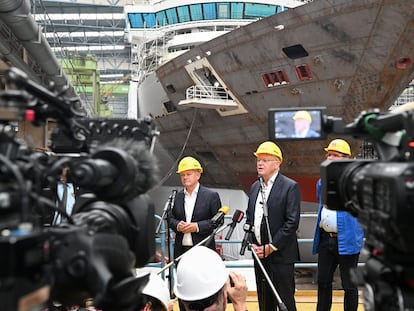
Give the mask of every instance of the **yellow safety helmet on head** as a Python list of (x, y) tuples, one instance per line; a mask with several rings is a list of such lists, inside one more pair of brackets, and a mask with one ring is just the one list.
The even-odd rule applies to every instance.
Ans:
[(257, 158), (258, 154), (269, 154), (277, 157), (281, 160), (279, 161), (283, 161), (283, 158), (282, 153), (279, 147), (274, 143), (270, 141), (266, 141), (259, 145), (259, 146), (254, 154)]
[(351, 151), (350, 146), (345, 140), (341, 139), (334, 139), (329, 143), (328, 147), (324, 148), (325, 151), (336, 151), (346, 155), (351, 156)]
[(312, 118), (308, 111), (304, 110), (299, 110), (301, 111), (297, 111), (293, 117), (294, 120), (303, 119), (308, 120), (306, 121), (312, 122)]
[(177, 173), (180, 173), (189, 170), (198, 170), (201, 174), (203, 171), (203, 169), (199, 161), (192, 157), (185, 157), (179, 162), (178, 166)]

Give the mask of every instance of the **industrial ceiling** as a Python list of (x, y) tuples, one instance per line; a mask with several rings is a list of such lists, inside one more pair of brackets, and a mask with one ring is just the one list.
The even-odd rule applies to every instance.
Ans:
[[(94, 0), (88, 1), (54, 1), (38, 0), (11, 1), (0, 3), (0, 70), (4, 70), (11, 66), (16, 66), (24, 71), (33, 79), (46, 83), (51, 79), (55, 78), (57, 68), (53, 65), (48, 64), (49, 60), (55, 58), (65, 58), (74, 55), (79, 56), (94, 55), (97, 61), (102, 81), (115, 78), (119, 80), (130, 73), (130, 44), (124, 40), (124, 31), (125, 19), (123, 15), (123, 7), (127, 1)], [(35, 36), (38, 29), (43, 33), (43, 40), (47, 41), (50, 47), (40, 55), (36, 55), (36, 51), (41, 54), (34, 44), (42, 45), (41, 41), (26, 37), (31, 33)], [(20, 27), (22, 17), (26, 14), (30, 15), (27, 21)], [(27, 31), (22, 29), (20, 34), (15, 32), (20, 28), (27, 27)], [(50, 51), (53, 55), (47, 56)]]

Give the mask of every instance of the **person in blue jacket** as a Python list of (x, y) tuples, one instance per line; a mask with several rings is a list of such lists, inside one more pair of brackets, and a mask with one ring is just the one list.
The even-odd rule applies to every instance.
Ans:
[[(318, 254), (318, 272), (317, 276), (318, 286), (318, 292), (317, 311), (327, 311), (331, 310), (332, 298), (332, 284), (335, 270), (339, 266), (342, 285), (344, 292), (344, 311), (356, 311), (358, 307), (358, 290), (357, 285), (352, 282), (350, 271), (357, 267), (360, 252), (363, 246), (364, 233), (356, 218), (346, 211), (338, 211), (330, 210), (324, 206), (321, 201), (321, 179), (319, 179), (316, 186), (317, 198), (319, 202), (318, 218), (317, 218), (312, 254)], [(327, 159), (332, 160), (339, 160), (349, 158), (351, 155), (350, 145), (344, 140), (340, 139), (333, 139), (325, 149), (327, 153)]]

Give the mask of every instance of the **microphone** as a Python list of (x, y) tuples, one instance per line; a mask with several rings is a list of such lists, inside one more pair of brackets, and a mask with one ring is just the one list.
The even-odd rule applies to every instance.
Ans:
[(261, 189), (263, 190), (265, 189), (264, 180), (262, 175), (259, 175), (258, 177)]
[(221, 225), (224, 221), (224, 216), (228, 213), (229, 209), (229, 207), (227, 206), (222, 206), (218, 211), (216, 215), (211, 219), (211, 224), (212, 224), (214, 228), (216, 228)]
[(225, 238), (225, 240), (229, 240), (232, 234), (237, 223), (240, 223), (244, 216), (244, 212), (237, 209), (237, 210), (234, 211), (232, 218), (232, 222), (229, 230)]
[(155, 232), (156, 234), (160, 233), (161, 226), (164, 220), (170, 216), (170, 210), (171, 210), (175, 200), (175, 198), (177, 191), (178, 190), (174, 189), (173, 188), (172, 193), (165, 204), (162, 216), (160, 221), (157, 227)]
[(169, 198), (170, 202), (169, 200), (169, 206), (172, 207), (174, 203), (176, 194), (177, 194), (177, 190), (175, 188), (174, 190), (173, 188), (172, 193)]
[(245, 251), (249, 241), (250, 234), (254, 232), (254, 226), (248, 223), (245, 223), (244, 227), (243, 225), (243, 231), (244, 229), (245, 233), (242, 243), (242, 246), (240, 251), (240, 255), (244, 255), (245, 253)]

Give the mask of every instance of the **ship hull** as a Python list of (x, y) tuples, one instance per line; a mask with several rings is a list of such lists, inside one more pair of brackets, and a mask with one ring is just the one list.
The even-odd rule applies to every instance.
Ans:
[[(248, 189), (256, 177), (256, 165), (253, 153), (261, 142), (269, 139), (268, 128), (268, 110), (274, 108), (299, 107), (325, 107), (328, 115), (343, 118), (345, 123), (353, 121), (362, 111), (374, 108), (385, 110), (391, 106), (414, 77), (412, 62), (414, 58), (414, 8), (410, 0), (392, 1), (358, 1), (338, 0), (328, 4), (324, 1), (316, 1), (261, 20), (235, 30), (225, 35), (199, 45), (159, 67), (155, 72), (175, 111), (155, 118), (161, 133), (159, 142), (174, 159), (187, 155), (198, 157), (205, 168), (203, 183), (213, 187)], [(324, 149), (330, 140), (340, 135), (330, 132), (325, 140), (276, 141), (285, 155), (280, 171), (300, 182), (304, 200), (314, 201), (314, 185), (320, 173), (319, 165), (325, 158)], [(180, 105), (186, 98), (187, 89), (199, 83), (193, 73), (200, 68), (208, 68), (240, 107), (237, 111), (221, 109), (203, 109)], [(269, 85), (265, 78), (281, 72), (286, 75), (282, 83)], [(349, 137), (344, 137), (350, 142), (355, 157), (362, 141)]]

